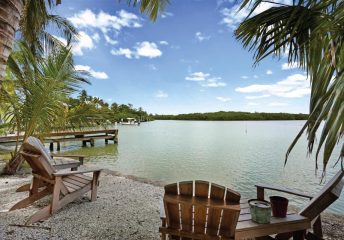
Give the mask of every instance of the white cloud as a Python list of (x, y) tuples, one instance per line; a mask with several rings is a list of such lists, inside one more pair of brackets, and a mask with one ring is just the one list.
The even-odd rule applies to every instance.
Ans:
[(162, 45), (167, 45), (170, 44), (166, 41), (160, 41), (159, 44)]
[(248, 99), (253, 100), (251, 99), (256, 99), (267, 98), (271, 96), (272, 95), (266, 94), (262, 95), (256, 96), (247, 96), (244, 98)]
[(75, 69), (81, 71), (86, 71), (93, 77), (99, 79), (108, 79), (108, 75), (104, 72), (100, 72), (93, 70), (90, 66), (84, 65), (77, 65), (76, 64)]
[(164, 12), (161, 14), (161, 18), (165, 18), (174, 16), (174, 14), (170, 12)]
[(225, 82), (221, 81), (223, 79), (220, 77), (210, 77), (212, 76), (208, 73), (198, 72), (192, 72), (194, 73), (189, 73), (189, 75), (185, 77), (185, 80), (193, 81), (202, 82), (201, 86), (204, 87), (216, 88), (221, 87), (225, 87), (227, 84)]
[(79, 34), (78, 41), (74, 44), (72, 46), (73, 53), (76, 55), (82, 56), (83, 54), (83, 49), (87, 49), (90, 50), (94, 48), (94, 44), (92, 38), (84, 32), (82, 30)]
[(241, 76), (242, 79), (248, 79), (250, 77), (243, 75), (245, 76)]
[(216, 99), (222, 102), (229, 102), (231, 99), (232, 98), (224, 97), (216, 97)]
[(252, 76), (256, 79), (258, 78), (258, 75), (256, 75)]
[(268, 75), (272, 75), (273, 74), (272, 70), (267, 70), (266, 73)]
[(91, 28), (100, 29), (104, 34), (110, 30), (120, 31), (123, 27), (134, 28), (142, 27), (140, 18), (134, 14), (128, 12), (124, 10), (120, 10), (116, 15), (112, 15), (101, 11), (97, 14), (90, 9), (86, 9), (77, 13), (72, 17), (67, 19), (72, 22), (75, 27), (79, 28), (83, 28), (87, 29)]
[(118, 56), (124, 56), (129, 59), (131, 59), (134, 54), (130, 49), (126, 48), (120, 48), (118, 49), (113, 49), (109, 52), (113, 55)]
[(92, 39), (96, 42), (99, 42), (100, 38), (99, 34), (97, 33), (96, 33), (92, 35)]
[(216, 77), (208, 79), (207, 78), (206, 83), (204, 83), (200, 86), (207, 87), (215, 88), (220, 87), (225, 87), (227, 84), (224, 82), (219, 81), (223, 78), (220, 77)]
[(117, 45), (118, 43), (118, 41), (112, 39), (106, 34), (104, 34), (104, 37), (107, 43), (109, 43), (111, 45)]
[(305, 96), (310, 94), (311, 90), (310, 89), (310, 84), (305, 74), (294, 74), (289, 76), (285, 79), (274, 84), (256, 84), (250, 85), (246, 87), (240, 87), (235, 89), (235, 91), (243, 93), (262, 93), (266, 95), (271, 95), (280, 97), (291, 98), (297, 98)]
[(268, 106), (276, 107), (287, 106), (289, 105), (287, 103), (279, 102), (271, 102), (273, 103), (269, 103)]
[(156, 94), (155, 95), (156, 98), (167, 98), (168, 96), (168, 94), (161, 90), (158, 90)]
[[(234, 29), (247, 17), (250, 12), (250, 8), (249, 7), (245, 7), (239, 11), (239, 9), (241, 5), (240, 1), (232, 7), (230, 8), (223, 8), (220, 12), (222, 15), (222, 20), (220, 23), (225, 25), (229, 28), (233, 30)], [(253, 16), (258, 14), (272, 7), (277, 4), (267, 2), (263, 2), (256, 8), (252, 15)], [(282, 3), (287, 4), (291, 2), (290, 0), (276, 0), (275, 3)]]
[(283, 63), (281, 66), (282, 70), (286, 70), (298, 68), (299, 66), (298, 67), (299, 63), (298, 62), (294, 62), (290, 64), (288, 63)]
[[(142, 19), (135, 15), (124, 10), (118, 11), (116, 15), (112, 15), (103, 11), (96, 13), (89, 9), (87, 9), (74, 14), (72, 17), (68, 18), (76, 28), (84, 30), (91, 30), (93, 33), (97, 30), (102, 31), (105, 41), (110, 44), (113, 45), (119, 44), (117, 40), (111, 38), (109, 34), (117, 36), (123, 28), (137, 28), (142, 27), (141, 23)], [(98, 33), (94, 33), (91, 38), (96, 42), (100, 41), (100, 37)], [(75, 53), (78, 55), (82, 55), (82, 50), (76, 46)]]
[(200, 42), (207, 40), (211, 39), (210, 38), (210, 36), (206, 36), (204, 35), (200, 32), (196, 32), (195, 34), (195, 38)]
[(208, 76), (209, 78), (210, 74), (201, 72), (193, 72), (195, 73), (190, 73), (189, 76), (185, 77), (185, 80), (196, 81), (204, 81)]
[[(92, 39), (94, 36), (91, 37), (86, 33), (82, 31), (78, 33), (78, 35), (77, 39), (73, 42), (71, 43), (72, 51), (73, 54), (78, 56), (82, 56), (83, 54), (84, 49), (90, 50), (94, 48), (95, 47), (94, 44), (93, 39)], [(56, 38), (60, 41), (65, 45), (67, 45), (67, 43), (66, 39), (60, 37), (54, 36)]]
[(254, 102), (253, 102), (248, 102), (247, 105), (250, 106), (257, 106), (261, 104)]
[(163, 54), (162, 53), (156, 44), (153, 42), (143, 41), (145, 42), (140, 42), (136, 43), (136, 45), (132, 50), (128, 48), (124, 48), (114, 49), (111, 50), (111, 54), (118, 56), (124, 56), (129, 59), (133, 58), (134, 57), (138, 59), (141, 57), (154, 58), (159, 57)]
[(136, 52), (138, 56), (146, 57), (151, 58), (159, 57), (163, 54), (162, 53), (158, 48), (157, 45), (153, 42), (149, 42), (145, 41), (138, 44), (136, 48)]

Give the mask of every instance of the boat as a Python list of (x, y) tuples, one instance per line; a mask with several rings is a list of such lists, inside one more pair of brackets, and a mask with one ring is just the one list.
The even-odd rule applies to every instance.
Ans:
[(136, 126), (140, 125), (140, 121), (138, 121), (134, 118), (126, 118), (126, 121), (125, 121), (122, 119), (121, 118), (120, 124), (123, 125), (138, 125)]

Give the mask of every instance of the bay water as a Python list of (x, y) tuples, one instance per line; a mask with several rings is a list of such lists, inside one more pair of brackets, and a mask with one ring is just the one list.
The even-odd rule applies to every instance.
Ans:
[[(246, 198), (254, 198), (256, 194), (255, 184), (259, 183), (294, 188), (309, 193), (314, 194), (322, 188), (324, 183), (321, 183), (322, 158), (319, 159), (319, 169), (316, 175), (314, 156), (308, 156), (306, 137), (302, 137), (289, 156), (286, 166), (284, 166), (285, 154), (292, 141), (303, 125), (305, 121), (153, 121), (144, 123), (139, 126), (119, 126), (119, 144), (104, 145), (104, 140), (97, 140), (95, 147), (81, 148), (79, 142), (66, 143), (62, 145), (62, 152), (74, 154), (83, 154), (87, 156), (86, 160), (100, 167), (121, 172), (121, 173), (169, 183), (186, 180), (205, 180), (226, 186), (238, 191)], [(325, 180), (325, 184), (340, 168), (340, 164), (334, 168), (332, 166), (339, 154), (340, 147), (338, 145), (328, 166)], [(340, 199), (332, 205), (328, 211), (336, 214), (344, 215), (344, 192)], [(286, 195), (290, 200), (290, 204), (301, 207), (305, 205), (307, 201), (300, 198)], [(280, 193), (270, 192), (276, 195)]]

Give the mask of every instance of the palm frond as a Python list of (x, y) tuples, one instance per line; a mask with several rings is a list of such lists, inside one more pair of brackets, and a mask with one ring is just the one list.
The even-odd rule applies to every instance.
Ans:
[(159, 14), (160, 14), (164, 11), (166, 7), (170, 2), (169, 0), (127, 0), (127, 4), (130, 6), (136, 7), (139, 2), (140, 6), (140, 12), (142, 13), (146, 13), (152, 21), (156, 21), (157, 18)]
[[(251, 7), (248, 18), (243, 21), (235, 32), (237, 39), (242, 42), (243, 46), (254, 52), (255, 64), (268, 56), (276, 56), (280, 58), (283, 54), (288, 53), (288, 63), (297, 63), (307, 71), (311, 87), (309, 117), (305, 124), (288, 149), (285, 162), (287, 163), (288, 156), (303, 133), (307, 132), (308, 152), (312, 153), (318, 131), (322, 130), (316, 152), (316, 168), (318, 168), (318, 157), (323, 148), (323, 170), (325, 170), (334, 149), (343, 135), (344, 109), (344, 52), (343, 48), (344, 40), (344, 5), (342, 1), (336, 0), (317, 1), (313, 0), (294, 0), (292, 5), (276, 5), (257, 15), (253, 16), (254, 11), (260, 4), (268, 2), (272, 3), (275, 1), (253, 0), (244, 0), (240, 8)], [(343, 150), (340, 157), (344, 156)]]

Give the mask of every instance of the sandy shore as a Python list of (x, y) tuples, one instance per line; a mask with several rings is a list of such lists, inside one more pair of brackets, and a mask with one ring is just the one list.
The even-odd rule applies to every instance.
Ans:
[[(163, 190), (159, 183), (153, 184), (144, 183), (141, 179), (131, 179), (127, 177), (119, 176), (114, 176), (115, 174), (104, 173), (101, 178), (97, 201), (90, 203), (87, 195), (68, 205), (46, 221), (35, 224), (30, 227), (23, 226), (28, 217), (38, 209), (47, 204), (47, 199), (41, 201), (27, 208), (18, 210), (11, 212), (7, 211), (15, 202), (23, 198), (27, 193), (16, 193), (15, 189), (25, 183), (30, 182), (31, 177), (30, 175), (22, 177), (16, 176), (0, 178), (0, 239), (69, 239), (147, 239), (160, 239), (158, 229), (160, 225), (159, 212), (160, 204), (162, 200)], [(323, 216), (324, 230), (327, 239), (344, 239), (344, 217), (326, 214)]]

